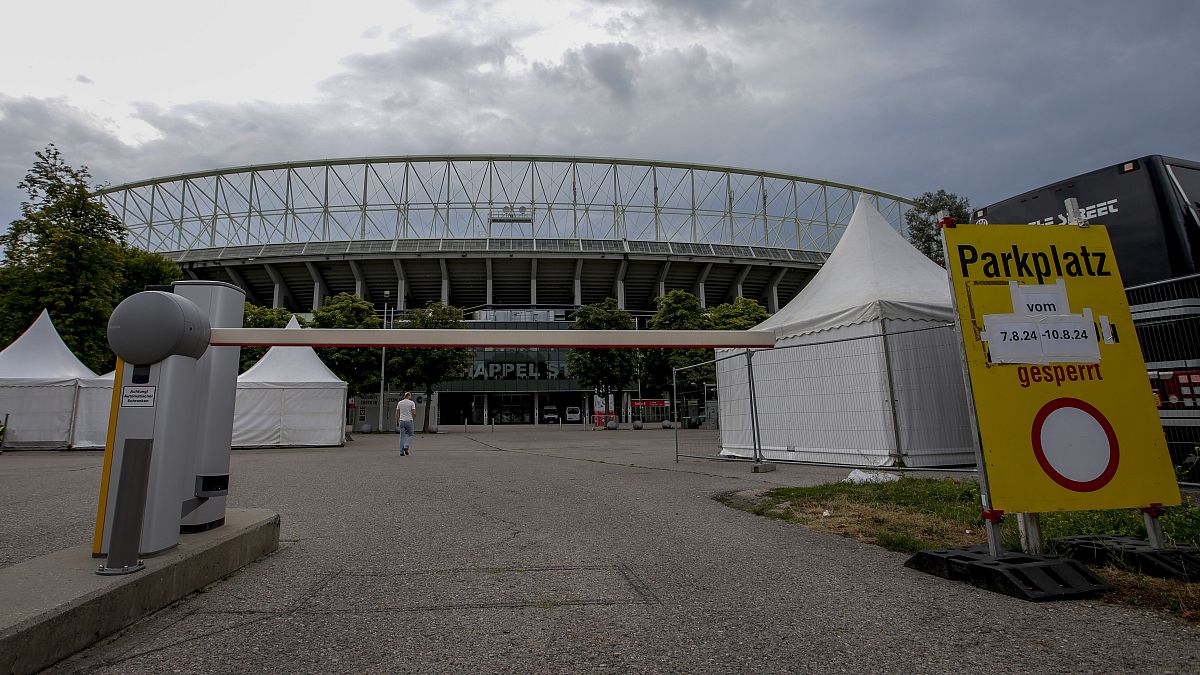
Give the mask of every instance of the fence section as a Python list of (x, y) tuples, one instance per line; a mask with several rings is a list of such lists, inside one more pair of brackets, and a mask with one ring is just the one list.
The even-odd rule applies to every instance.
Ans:
[[(973, 465), (973, 453), (964, 387), (952, 325), (927, 322), (873, 322), (841, 330), (839, 339), (828, 339), (825, 334), (794, 339), (792, 344), (769, 350), (718, 350), (718, 358), (676, 370), (676, 409), (682, 411), (677, 436), (679, 456), (777, 461), (873, 467), (945, 468)], [(693, 405), (690, 372), (710, 368), (716, 371), (717, 404), (705, 407), (717, 411), (719, 431), (706, 433), (687, 416)]]
[(1127, 288), (1132, 314), (1171, 456), (1183, 482), (1200, 483), (1200, 274)]

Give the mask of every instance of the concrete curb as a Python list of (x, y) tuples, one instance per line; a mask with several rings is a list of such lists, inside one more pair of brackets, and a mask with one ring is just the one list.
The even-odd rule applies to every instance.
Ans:
[(24, 674), (37, 672), (271, 552), (278, 548), (280, 521), (277, 513), (263, 509), (228, 509), (225, 525), (203, 533), (183, 534), (177, 547), (145, 560), (146, 569), (132, 575), (109, 577), (94, 574), (102, 560), (92, 558), (90, 545), (75, 547), (0, 569), (0, 673)]

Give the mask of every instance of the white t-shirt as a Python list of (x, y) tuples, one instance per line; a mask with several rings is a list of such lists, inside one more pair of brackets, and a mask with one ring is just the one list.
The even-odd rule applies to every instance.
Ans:
[(416, 404), (410, 399), (401, 399), (398, 403), (396, 409), (399, 421), (413, 421), (414, 417), (413, 416), (416, 409)]

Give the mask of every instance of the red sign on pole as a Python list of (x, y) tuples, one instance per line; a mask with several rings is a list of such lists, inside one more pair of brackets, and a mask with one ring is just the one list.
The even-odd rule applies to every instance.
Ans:
[(633, 408), (654, 407), (669, 407), (667, 399), (632, 399), (631, 404)]

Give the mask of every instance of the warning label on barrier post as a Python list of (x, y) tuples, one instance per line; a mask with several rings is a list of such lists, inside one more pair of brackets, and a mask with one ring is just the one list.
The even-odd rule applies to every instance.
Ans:
[(960, 225), (944, 230), (947, 257), (964, 343), (993, 508), (1011, 512), (1036, 512), (1139, 507), (1155, 503), (1178, 505), (1180, 496), (1141, 351), (1107, 231), (1103, 226)]

